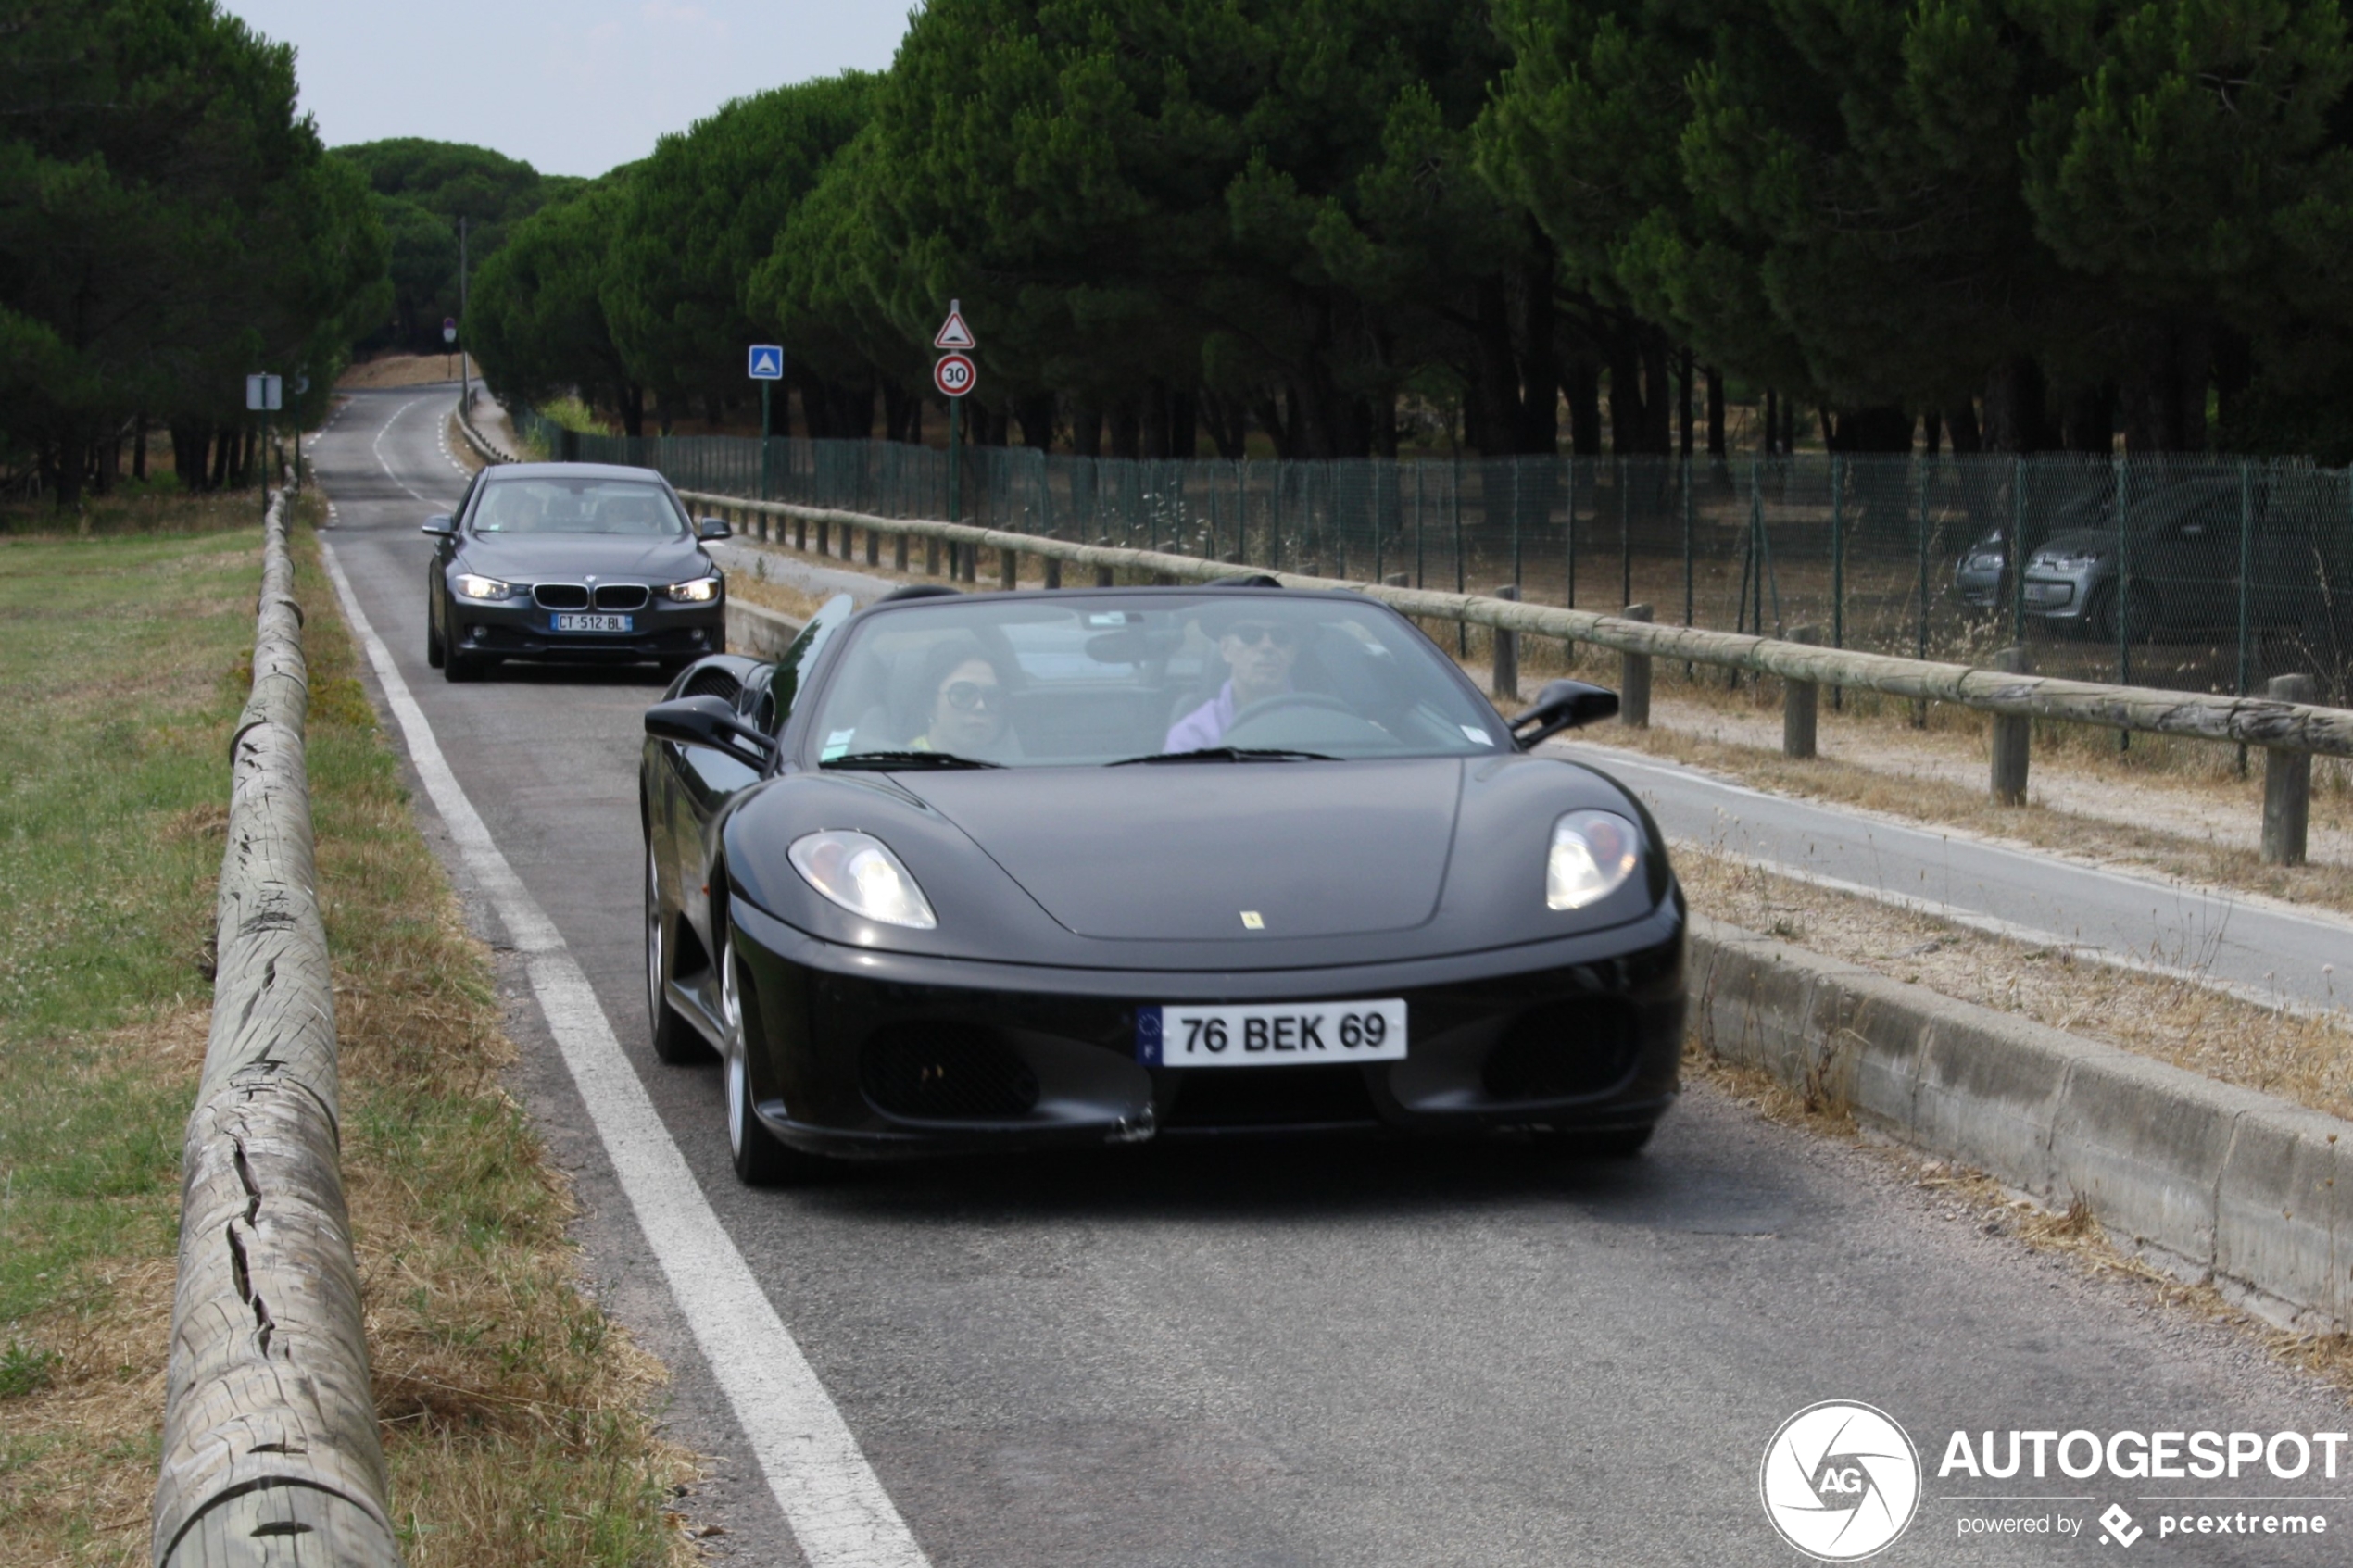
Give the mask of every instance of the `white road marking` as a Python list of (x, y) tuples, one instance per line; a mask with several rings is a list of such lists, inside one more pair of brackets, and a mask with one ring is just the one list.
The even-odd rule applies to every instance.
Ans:
[(516, 875), (455, 776), (387, 648), (368, 621), (332, 545), (321, 539), (321, 555), (346, 616), (375, 671), (421, 780), (476, 883), (484, 889), (525, 963), (535, 995), (648, 1245), (737, 1419), (811, 1568), (925, 1568), (927, 1561), (825, 1390), (716, 1216), (623, 1053), (597, 997), (561, 935)]
[(404, 404), (386, 419), (371, 444), (371, 450), (384, 470), (392, 481), (414, 498), (428, 505), (435, 504), (409, 486), (393, 470), (383, 450), (382, 442), (392, 427), (404, 413), (427, 399), (418, 398)]

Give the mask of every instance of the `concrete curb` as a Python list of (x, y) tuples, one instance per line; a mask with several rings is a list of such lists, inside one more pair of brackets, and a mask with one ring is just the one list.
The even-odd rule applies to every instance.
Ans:
[(1915, 1148), (1972, 1166), (2062, 1209), (2080, 1199), (2112, 1236), (2155, 1250), (2217, 1282), (2259, 1315), (2283, 1325), (2327, 1331), (2347, 1323), (2353, 1294), (2353, 1123), (2024, 1020), (1959, 1001), (1718, 922), (1693, 917), (1692, 947), (1695, 1025), (1703, 1044), (1719, 1057), (1761, 1070), (1812, 1101), (1848, 1108), (1859, 1122)]
[(727, 601), (725, 615), (728, 651), (762, 658), (772, 658), (780, 654), (802, 628), (803, 623), (768, 608), (731, 597)]

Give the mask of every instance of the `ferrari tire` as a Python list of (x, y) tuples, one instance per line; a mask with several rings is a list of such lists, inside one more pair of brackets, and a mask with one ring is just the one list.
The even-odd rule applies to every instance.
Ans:
[(721, 972), (721, 1012), (725, 1043), (722, 1051), (730, 1160), (737, 1179), (747, 1186), (761, 1187), (803, 1184), (818, 1174), (824, 1162), (779, 1142), (756, 1115), (742, 1017), (738, 971), (730, 942), (723, 938), (718, 961)]
[(656, 1059), (670, 1065), (693, 1065), (709, 1060), (712, 1052), (705, 1040), (668, 1000), (665, 986), (669, 964), (669, 918), (661, 908), (655, 858), (649, 843), (646, 854), (646, 960), (651, 1048)]

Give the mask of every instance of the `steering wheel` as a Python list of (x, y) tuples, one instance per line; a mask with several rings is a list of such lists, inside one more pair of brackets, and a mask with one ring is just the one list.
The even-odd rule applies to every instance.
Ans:
[[(1241, 733), (1260, 721), (1286, 711), (1319, 711), (1341, 715), (1362, 730), (1364, 741), (1390, 740), (1387, 733), (1344, 700), (1327, 694), (1297, 691), (1279, 694), (1256, 701), (1238, 710), (1223, 735), (1226, 744), (1242, 746), (1252, 744)], [(1277, 735), (1275, 743), (1314, 746), (1314, 740), (1292, 739), (1287, 743)], [(1354, 741), (1361, 737), (1332, 734), (1315, 739)]]

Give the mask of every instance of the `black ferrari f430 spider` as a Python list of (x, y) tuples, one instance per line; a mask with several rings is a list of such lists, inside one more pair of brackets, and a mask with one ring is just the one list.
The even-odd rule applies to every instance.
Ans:
[(673, 1062), (721, 1057), (734, 1168), (749, 1183), (792, 1180), (838, 1157), (1341, 1129), (1456, 1135), (1511, 1128), (1591, 1153), (1633, 1153), (1675, 1098), (1685, 1004), (1685, 906), (1659, 833), (1639, 801), (1603, 771), (1532, 746), (1546, 736), (1617, 711), (1609, 691), (1562, 681), (1508, 723), (1413, 623), (1368, 597), (1242, 579), (1201, 587), (967, 595), (919, 586), (860, 609), (837, 597), (774, 661), (721, 655), (691, 664), (647, 715), (642, 766), (647, 980), (655, 1054)]

